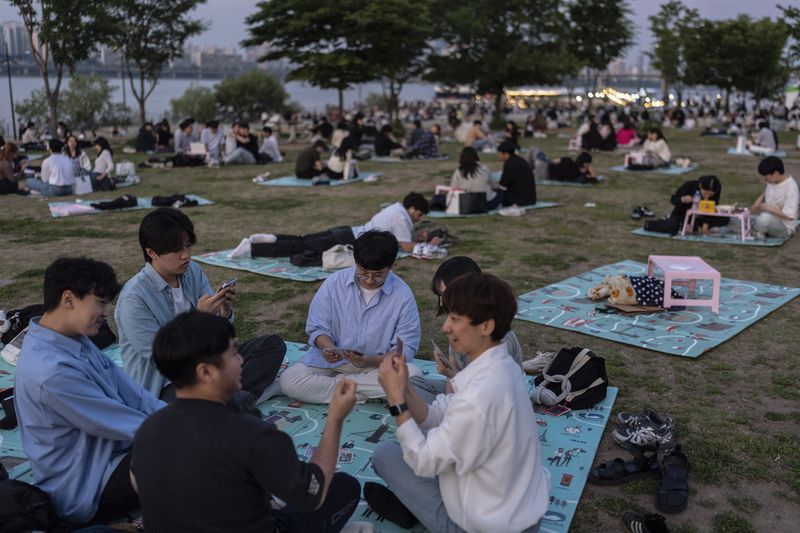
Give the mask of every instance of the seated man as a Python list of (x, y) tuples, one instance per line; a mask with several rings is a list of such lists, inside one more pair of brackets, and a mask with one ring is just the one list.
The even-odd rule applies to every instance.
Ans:
[(58, 138), (53, 138), (48, 141), (48, 150), (49, 156), (42, 161), (40, 178), (27, 179), (26, 184), (29, 189), (37, 192), (44, 196), (64, 196), (73, 194), (75, 182), (74, 171), (74, 166), (70, 158), (62, 152), (63, 144)]
[(395, 141), (392, 135), (392, 128), (389, 124), (383, 126), (375, 137), (374, 142), (374, 151), (376, 156), (386, 157), (387, 156), (400, 156), (404, 151), (403, 146)]
[(206, 147), (207, 156), (206, 157), (209, 164), (218, 164), (221, 159), (221, 151), (224, 140), (224, 136), (222, 132), (219, 128), (219, 122), (216, 120), (211, 120), (206, 123), (206, 127), (201, 131), (200, 140)]
[(464, 147), (473, 147), (476, 151), (480, 151), (484, 146), (489, 145), (491, 141), (484, 132), (482, 128), (482, 120), (475, 120), (472, 126), (467, 130), (464, 142)]
[(156, 137), (153, 131), (153, 123), (148, 121), (140, 129), (134, 143), (134, 147), (137, 152), (146, 153), (150, 153), (155, 152), (156, 146)]
[(364, 496), (373, 511), (408, 528), (418, 520), (430, 531), (536, 531), (549, 503), (549, 474), (541, 465), (538, 433), (524, 378), (501, 341), (508, 332), (517, 307), (514, 295), (508, 284), (491, 275), (474, 273), (455, 279), (444, 293), (443, 306), (448, 316), (443, 328), (454, 350), (467, 354), (470, 364), (452, 379), (453, 394), (439, 395), (431, 406), (417, 396), (410, 384), (408, 366), (403, 358), (392, 355), (384, 359), (379, 370), (379, 380), (385, 391), (390, 411), (396, 418), (398, 442), (382, 442), (373, 453), (374, 469), (390, 488), (369, 482), (365, 485)]
[[(346, 377), (356, 383), (359, 401), (383, 397), (384, 393), (378, 383), (378, 367), (387, 355), (395, 352), (404, 360), (412, 362), (420, 340), (420, 321), (417, 306), (411, 289), (391, 271), (399, 247), (393, 234), (383, 231), (371, 230), (360, 236), (354, 243), (354, 258), (356, 266), (333, 273), (323, 283), (310, 304), (306, 328), (312, 348), (301, 360), (284, 371), (280, 379), (282, 391), (288, 396), (305, 402), (324, 403), (330, 402), (338, 383)], [(410, 365), (412, 375), (422, 375), (416, 366)]]
[[(345, 473), (335, 473), (343, 421), (355, 402), (355, 384), (346, 380), (339, 382), (331, 401), (322, 438), (308, 464), (300, 461), (291, 438), (271, 424), (256, 417), (237, 414), (226, 405), (241, 387), (241, 357), (236, 350), (234, 328), (227, 320), (205, 313), (189, 312), (180, 315), (163, 327), (155, 337), (153, 356), (157, 367), (176, 387), (177, 398), (168, 406), (146, 420), (135, 436), (131, 472), (139, 493), (148, 530), (168, 532), (273, 532), (340, 531), (358, 505), (360, 488), (357, 480)], [(273, 511), (273, 496), (285, 503), (284, 507)]]
[[(757, 199), (750, 209), (751, 214), (756, 215), (752, 223), (752, 231), (757, 239), (763, 239), (769, 237), (784, 239), (795, 234), (798, 217), (798, 203), (800, 203), (800, 196), (797, 183), (793, 177), (786, 175), (783, 162), (780, 158), (773, 156), (768, 156), (761, 161), (758, 166), (758, 173), (765, 178), (766, 186), (765, 191)], [(731, 221), (730, 227), (740, 231), (740, 226), (735, 219)]]
[(536, 201), (536, 191), (534, 175), (530, 165), (521, 157), (515, 154), (516, 148), (511, 141), (506, 140), (499, 145), (497, 151), (499, 159), (504, 162), (500, 183), (505, 190), (503, 201), (504, 207), (513, 205), (522, 206), (534, 205)]
[(174, 150), (175, 154), (185, 154), (190, 152), (191, 137), (193, 133), (193, 122), (187, 119), (181, 122), (175, 131), (173, 140)]
[(322, 174), (324, 170), (324, 166), (321, 160), (321, 153), (328, 149), (323, 140), (317, 140), (312, 145), (303, 149), (298, 155), (295, 166), (295, 174), (297, 178), (304, 179), (311, 179)]
[(440, 125), (434, 123), (428, 131), (424, 131), (416, 142), (410, 146), (410, 150), (402, 157), (407, 158), (430, 159), (438, 157), (438, 139), (441, 133)]
[(145, 418), (164, 405), (157, 398), (135, 383), (89, 340), (88, 336), (95, 335), (105, 320), (109, 304), (119, 290), (114, 272), (109, 265), (86, 258), (60, 258), (46, 269), (44, 283), (44, 315), (30, 322), (16, 369), (15, 402), (24, 453), (30, 460), (35, 484), (50, 495), (57, 514), (66, 521), (79, 524), (94, 520), (110, 520), (137, 508), (140, 504), (129, 480), (130, 447), (135, 433)]
[(273, 162), (278, 163), (284, 161), (280, 151), (277, 139), (273, 134), (272, 128), (268, 126), (264, 126), (262, 131), (263, 139), (262, 143), (259, 149), (259, 161), (267, 163)]
[(256, 164), (258, 157), (258, 149), (257, 138), (249, 130), (249, 124), (245, 123), (240, 123), (235, 133), (236, 147), (231, 153), (228, 153), (224, 161), (225, 165), (248, 164)]
[[(374, 229), (388, 231), (394, 235), (403, 251), (413, 252), (415, 242), (427, 241), (427, 231), (418, 232), (415, 237), (413, 226), (429, 212), (429, 202), (420, 193), (410, 192), (401, 203), (396, 203), (384, 208), (363, 226), (340, 226), (317, 233), (304, 235), (255, 234), (243, 239), (234, 251), (229, 254), (230, 258), (249, 255), (253, 257), (287, 257), (311, 250), (320, 254), (338, 244), (353, 244), (358, 236), (367, 231)], [(441, 244), (441, 239), (435, 238), (430, 241), (434, 244)]]
[(759, 130), (754, 136), (754, 142), (748, 142), (747, 147), (750, 152), (761, 155), (770, 155), (778, 149), (778, 138), (776, 133), (771, 129), (768, 120), (761, 120)]
[[(124, 370), (138, 383), (155, 395), (167, 401), (174, 399), (174, 386), (161, 375), (152, 358), (153, 340), (158, 330), (178, 314), (194, 309), (218, 315), (233, 322), (234, 318), (233, 307), (236, 291), (235, 286), (224, 286), (214, 291), (200, 265), (191, 261), (191, 248), (197, 241), (192, 222), (181, 210), (161, 206), (144, 217), (139, 227), (139, 240), (146, 265), (124, 285), (115, 312)], [(237, 346), (244, 359), (242, 372), (243, 390), (258, 398), (275, 379), (286, 351), (285, 342), (277, 335), (263, 335)]]

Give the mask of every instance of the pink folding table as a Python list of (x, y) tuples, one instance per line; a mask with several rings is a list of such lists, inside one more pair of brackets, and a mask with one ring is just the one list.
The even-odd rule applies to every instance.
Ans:
[[(711, 307), (713, 313), (719, 314), (720, 284), (721, 280), (720, 273), (709, 265), (699, 257), (693, 256), (667, 256), (651, 255), (648, 259), (648, 276), (652, 276), (656, 267), (664, 273), (664, 308), (675, 306), (704, 306)], [(671, 292), (673, 285), (687, 284), (693, 296), (694, 294), (697, 280), (712, 280), (712, 291), (710, 299), (672, 299)]]
[(685, 216), (681, 234), (683, 236), (693, 228), (696, 216), (703, 216), (720, 217), (735, 218), (739, 220), (741, 225), (741, 239), (744, 243), (750, 236), (750, 214), (748, 209), (744, 209), (743, 211), (727, 213), (713, 212), (704, 212), (697, 209), (689, 209)]

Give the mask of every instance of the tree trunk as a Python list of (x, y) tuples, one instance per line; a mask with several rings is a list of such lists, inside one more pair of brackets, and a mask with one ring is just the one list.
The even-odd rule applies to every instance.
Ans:
[(500, 87), (496, 89), (495, 98), (495, 104), (494, 116), (497, 120), (501, 117), (502, 113), (504, 97), (504, 87)]
[(47, 97), (48, 104), (50, 113), (49, 119), (49, 123), (50, 135), (54, 138), (58, 135), (56, 135), (58, 124), (58, 96), (48, 92)]
[(726, 113), (730, 112), (729, 102), (730, 88), (726, 86), (725, 90), (724, 107)]
[(339, 113), (341, 117), (344, 117), (344, 104), (343, 89), (340, 85), (337, 89), (338, 93), (338, 103)]

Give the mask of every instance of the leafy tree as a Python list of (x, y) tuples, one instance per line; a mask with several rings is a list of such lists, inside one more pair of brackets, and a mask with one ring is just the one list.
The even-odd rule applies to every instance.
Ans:
[(679, 0), (673, 0), (661, 5), (658, 14), (649, 17), (650, 29), (654, 39), (654, 50), (648, 54), (652, 62), (652, 66), (660, 72), (662, 77), (664, 98), (667, 102), (666, 95), (672, 87), (676, 92), (679, 106), (682, 100), (682, 92), (686, 67), (686, 43), (688, 38), (696, 29), (699, 15), (696, 10), (687, 8)]
[(614, 0), (576, 0), (567, 7), (571, 29), (572, 52), (581, 65), (593, 70), (593, 89), (597, 88), (597, 76), (600, 71), (604, 71), (613, 60), (621, 56), (625, 50), (631, 46), (633, 37), (633, 24), (629, 17), (631, 11), (626, 1)]
[(238, 77), (224, 79), (216, 88), (216, 97), (219, 105), (229, 117), (257, 117), (263, 112), (273, 112), (283, 110), (286, 100), (288, 96), (281, 83), (264, 71), (255, 69), (248, 72)]
[(791, 41), (790, 45), (787, 52), (787, 59), (790, 67), (795, 73), (800, 72), (800, 8), (791, 6), (785, 7), (778, 5), (783, 15), (781, 21), (785, 26)]
[(214, 119), (218, 114), (218, 104), (216, 95), (214, 90), (210, 88), (192, 85), (181, 96), (170, 101), (172, 119), (176, 121), (182, 120), (188, 117), (194, 117), (197, 121), (202, 123)]
[(187, 39), (202, 32), (207, 27), (200, 21), (189, 18), (190, 11), (206, 0), (115, 0), (112, 8), (116, 21), (113, 42), (114, 47), (122, 53), (131, 90), (139, 106), (139, 121), (143, 124), (146, 120), (145, 102), (157, 85), (163, 66), (182, 56), (184, 45)]
[[(95, 50), (98, 44), (106, 41), (112, 29), (112, 25), (107, 7), (104, 3), (82, 0), (8, 0), (11, 4), (17, 8), (30, 38), (33, 59), (39, 69), (44, 85), (44, 95), (48, 102), (50, 131), (55, 132), (58, 120), (61, 86), (65, 70), (74, 74), (75, 65), (79, 62), (87, 59)], [(36, 33), (36, 41), (32, 38)]]
[(379, 37), (380, 28), (372, 27), (369, 36), (360, 35), (360, 28), (364, 28), (362, 10), (370, 3), (366, 0), (341, 0), (334, 2), (327, 0), (271, 0), (257, 3), (258, 11), (246, 18), (250, 37), (242, 42), (243, 46), (257, 46), (269, 42), (269, 52), (260, 60), (264, 61), (285, 58), (294, 66), (287, 76), (287, 80), (301, 80), (323, 89), (337, 89), (339, 96), (339, 111), (343, 111), (343, 92), (353, 84), (373, 80), (376, 75), (369, 62), (365, 41)]
[(503, 104), (504, 88), (529, 84), (551, 84), (560, 82), (564, 76), (575, 70), (574, 58), (569, 52), (569, 43), (565, 36), (569, 26), (559, 0), (520, 0), (513, 2), (494, 0), (466, 0), (456, 3), (446, 0), (434, 0), (431, 11), (434, 15), (434, 34), (449, 46), (430, 56), (428, 79), (454, 85), (461, 84), (473, 84), (479, 93), (490, 93), (496, 96), (494, 116), (499, 118)]
[(75, 130), (94, 130), (100, 125), (103, 114), (107, 114), (111, 106), (111, 96), (114, 89), (107, 80), (95, 75), (89, 76), (76, 76), (72, 78), (68, 87), (62, 94), (63, 100), (61, 106), (71, 128)]
[(133, 112), (130, 107), (120, 102), (114, 102), (102, 110), (98, 124), (127, 127), (133, 123)]
[(27, 125), (28, 122), (33, 122), (36, 124), (42, 124), (47, 122), (49, 118), (49, 105), (48, 100), (43, 89), (36, 89), (30, 92), (29, 97), (21, 101), (15, 102), (15, 111), (20, 119), (20, 125)]

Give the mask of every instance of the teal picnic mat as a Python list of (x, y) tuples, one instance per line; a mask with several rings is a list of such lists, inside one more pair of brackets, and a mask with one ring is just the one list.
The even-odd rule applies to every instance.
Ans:
[[(326, 279), (334, 270), (325, 270), (321, 267), (301, 267), (293, 265), (288, 257), (274, 258), (253, 258), (246, 256), (231, 259), (226, 256), (232, 251), (232, 249), (214, 252), (199, 255), (195, 255), (191, 258), (198, 262), (215, 266), (254, 273), (267, 276), (304, 282), (312, 282)], [(398, 255), (398, 259), (411, 255), (401, 251)]]
[[(485, 213), (463, 215), (459, 214), (450, 214), (443, 211), (437, 211), (431, 210), (426, 216), (430, 218), (442, 219), (445, 218), (470, 218), (494, 215), (498, 214), (499, 208)], [(526, 206), (524, 207), (526, 211), (556, 207), (562, 205), (556, 202), (550, 202), (540, 201), (531, 206)]]
[[(518, 298), (518, 310), (516, 318), (539, 324), (577, 332), (668, 354), (696, 358), (734, 336), (798, 296), (800, 289), (721, 278), (720, 311), (718, 315), (712, 314), (710, 307), (692, 307), (680, 310), (628, 317), (618, 314), (604, 314), (596, 311), (605, 306), (605, 300), (593, 301), (586, 296), (587, 290), (601, 282), (606, 276), (615, 274), (646, 275), (646, 264), (628, 260), (605, 266), (525, 294)], [(697, 281), (697, 291), (701, 295), (710, 293), (710, 282)]]
[[(737, 245), (748, 246), (775, 247), (780, 246), (786, 242), (791, 236), (785, 239), (771, 238), (767, 238), (763, 240), (757, 240), (753, 238), (743, 241), (738, 233), (732, 231), (707, 235), (695, 234), (688, 234), (682, 237), (680, 234), (672, 235), (664, 233), (649, 231), (639, 228), (632, 231), (633, 234), (650, 237), (665, 238), (682, 241)], [(800, 226), (800, 220), (797, 225)]]
[[(48, 204), (52, 218), (60, 218), (74, 216), (91, 214), (112, 213), (122, 211), (127, 211), (144, 209), (148, 209), (152, 207), (151, 203), (152, 197), (137, 197), (138, 206), (112, 210), (99, 210), (91, 207), (89, 204), (113, 200), (113, 198), (108, 198), (85, 200), (50, 202)], [(197, 201), (199, 206), (213, 205), (214, 202), (200, 196), (194, 195), (185, 195), (189, 198)]]
[(435, 157), (431, 158), (412, 158), (406, 159), (398, 157), (386, 156), (374, 156), (366, 161), (381, 163), (399, 163), (414, 162), (437, 161), (449, 160), (450, 156), (445, 155)]
[[(257, 182), (258, 185), (269, 186), (307, 187), (312, 187), (312, 179), (301, 179), (294, 176), (285, 176), (261, 182)], [(382, 174), (378, 172), (359, 172), (358, 177), (347, 180), (331, 180), (325, 185), (319, 185), (319, 187), (332, 186), (338, 186), (361, 182), (366, 178), (374, 176), (376, 177)]]
[[(738, 152), (735, 147), (727, 149), (726, 153), (730, 155), (749, 156), (766, 157), (767, 155), (755, 154), (748, 151), (744, 152)], [(786, 157), (786, 152), (778, 150), (768, 155), (772, 155), (778, 157)]]
[(671, 165), (670, 167), (660, 167), (649, 170), (631, 170), (627, 169), (622, 165), (611, 167), (611, 171), (617, 172), (634, 173), (653, 173), (675, 175), (682, 175), (693, 171), (700, 167), (696, 164), (693, 164), (686, 168), (675, 165)]

